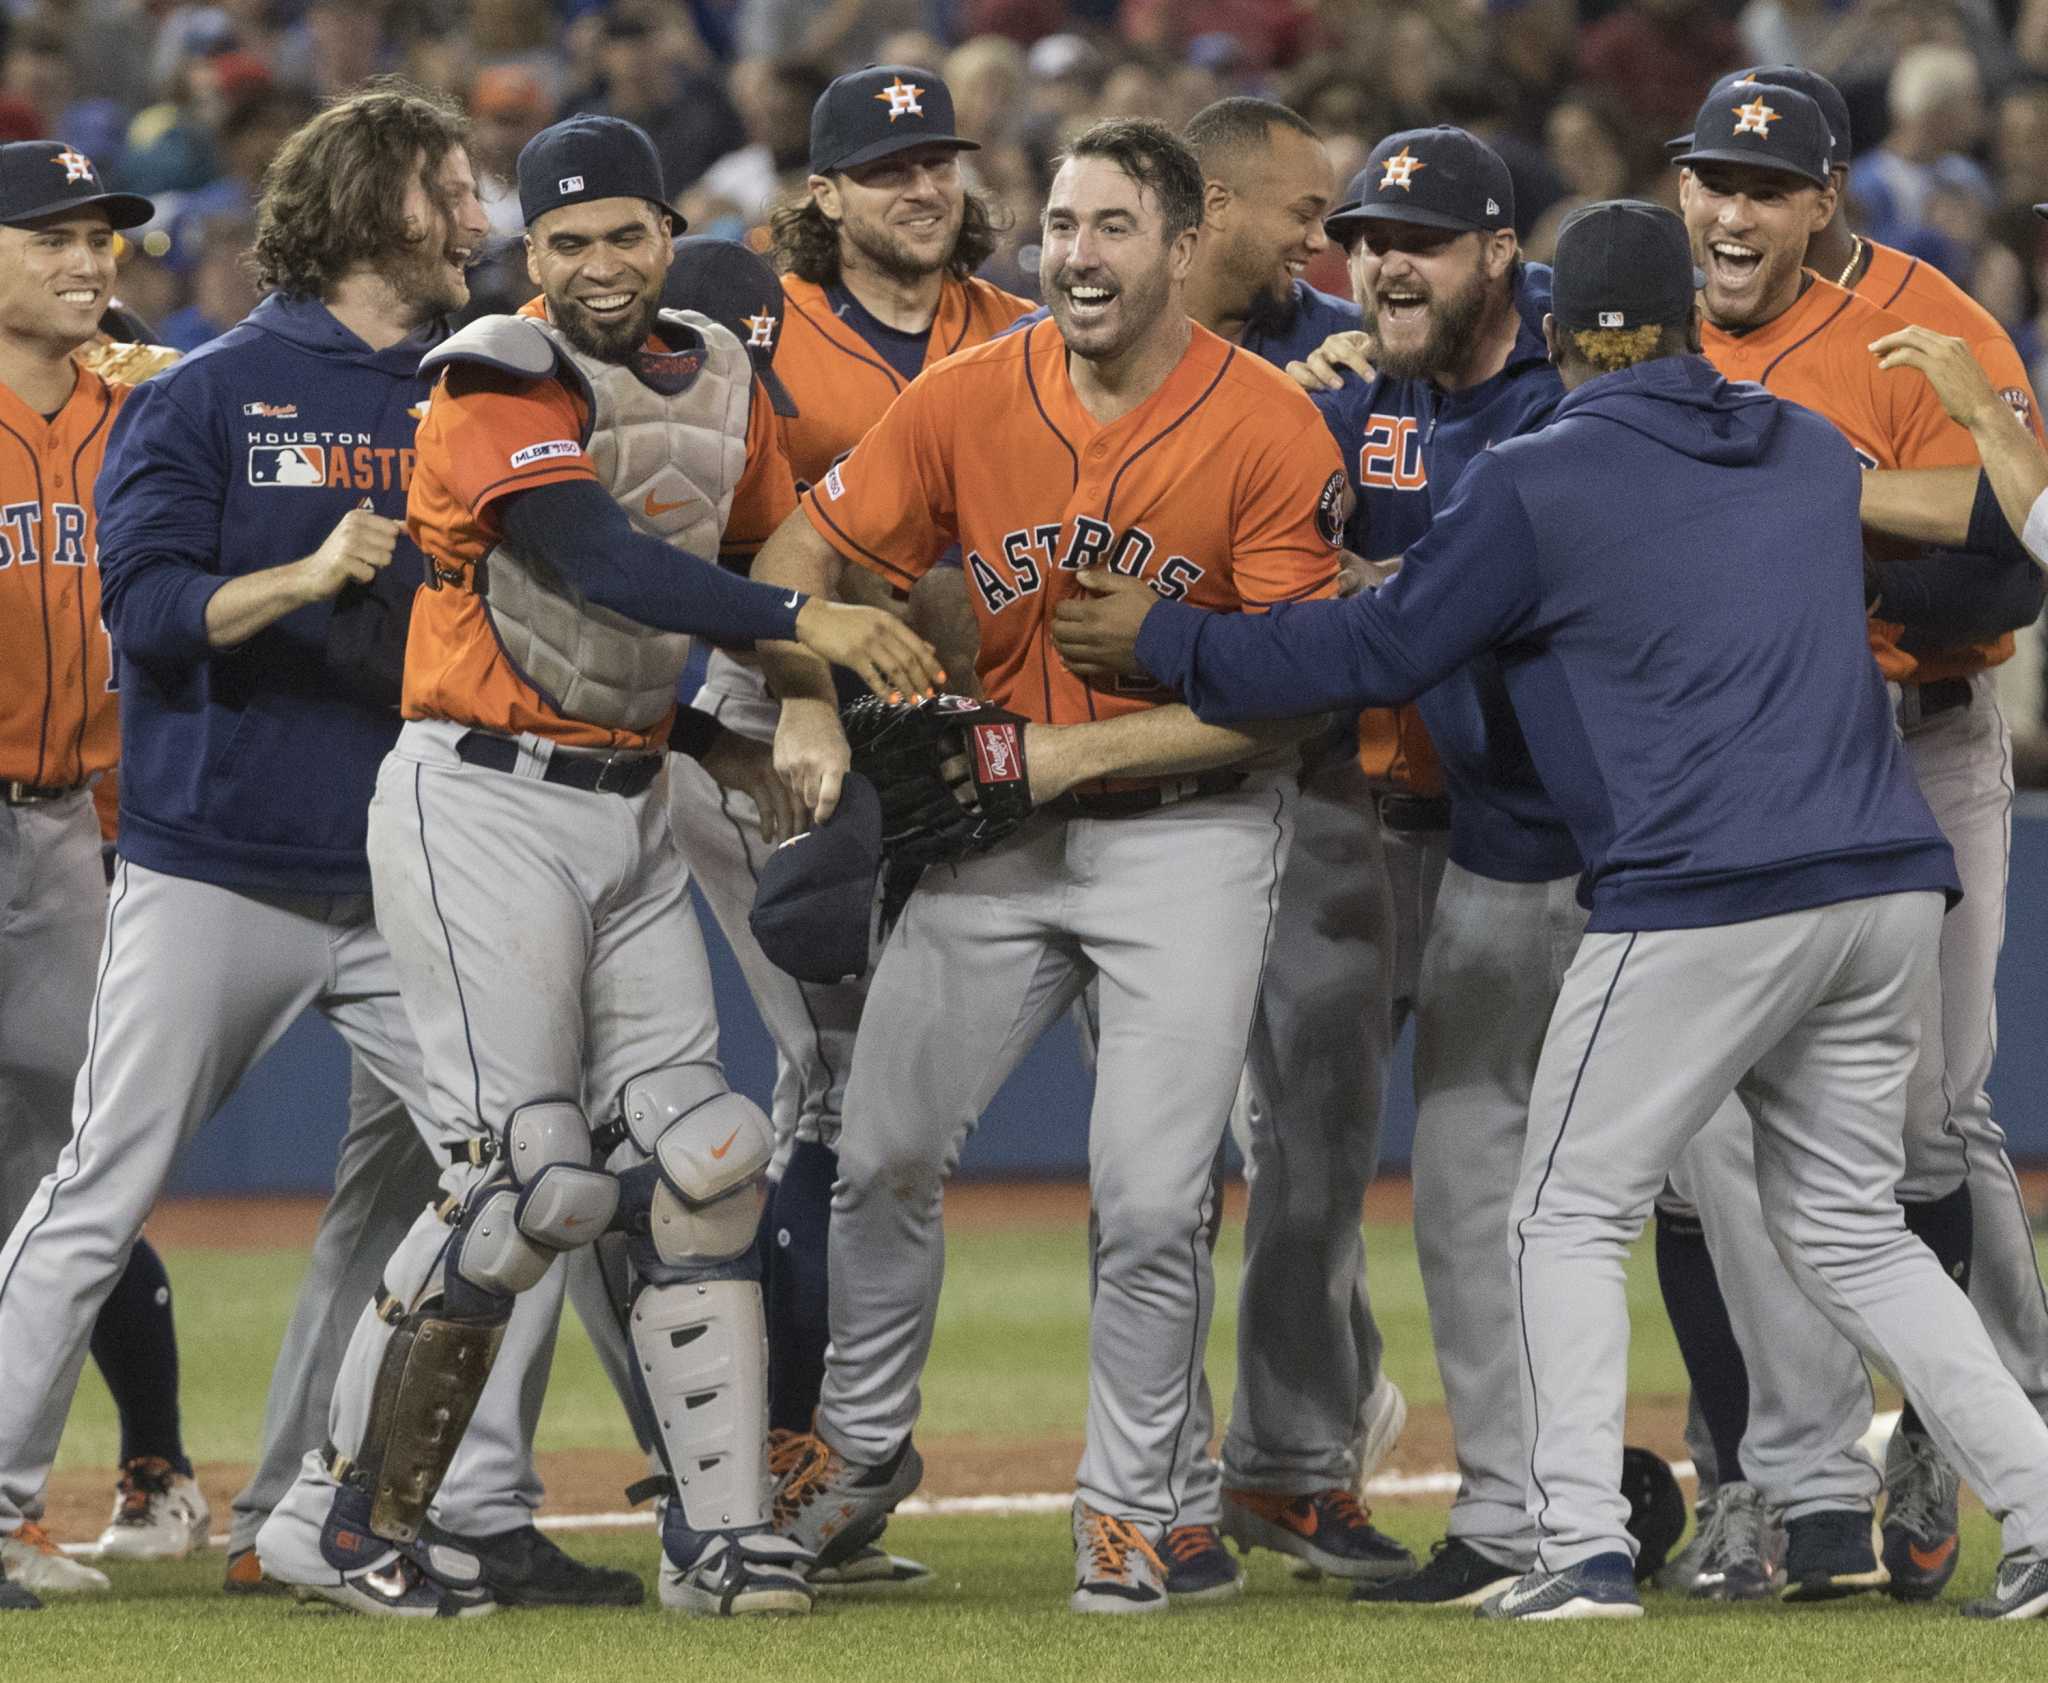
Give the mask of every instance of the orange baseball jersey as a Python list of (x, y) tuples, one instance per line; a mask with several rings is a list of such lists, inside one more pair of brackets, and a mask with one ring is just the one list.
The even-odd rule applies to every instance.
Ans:
[[(820, 481), (835, 460), (866, 434), (907, 384), (859, 334), (836, 315), (824, 287), (786, 274), (781, 280), (787, 303), (781, 341), (775, 352), (775, 370), (794, 398), (801, 415), (782, 421), (784, 441), (797, 482), (804, 487)], [(1035, 306), (978, 278), (963, 282), (945, 279), (927, 347), (925, 367), (991, 339)]]
[[(550, 484), (598, 477), (582, 446), (590, 414), (585, 401), (559, 379), (524, 380), (457, 363), (437, 385), (416, 439), (416, 460), (408, 504), (408, 528), (432, 567), (458, 569), (473, 581), (474, 565), (502, 539), (495, 504), (509, 494)], [(533, 733), (566, 746), (654, 752), (666, 746), (667, 718), (646, 733), (605, 727), (562, 715), (513, 667), (491, 625), (483, 599), (471, 588), (424, 588), (416, 594), (407, 644), (402, 712), (408, 718), (446, 718), (506, 734)], [(736, 488), (722, 541), (722, 554), (751, 555), (793, 509), (796, 496), (770, 402), (757, 381), (749, 413), (746, 467)], [(544, 315), (544, 301), (536, 299), (520, 313)], [(703, 564), (677, 552), (677, 565)]]
[[(1846, 436), (1866, 470), (1977, 465), (1978, 453), (1969, 433), (1946, 415), (1926, 377), (1911, 369), (1880, 370), (1867, 345), (1905, 325), (1900, 317), (1811, 274), (1806, 289), (1791, 307), (1770, 323), (1737, 336), (1707, 324), (1703, 331), (1705, 356), (1729, 379), (1754, 381), (1826, 417)], [(1899, 624), (1872, 618), (1870, 631), (1873, 651), (1886, 678), (1911, 681), (1916, 677), (1915, 658), (1898, 648)], [(1869, 538), (1873, 552), (1879, 552), (1881, 540)]]
[(111, 383), (81, 367), (70, 398), (49, 421), (28, 407), (10, 388), (0, 384), (0, 781), (59, 788), (74, 786), (112, 767), (118, 756), (117, 701), (108, 635), (102, 625), (93, 490), (115, 417), (133, 387)]
[(979, 672), (989, 698), (1032, 720), (1065, 725), (1135, 711), (1173, 698), (1153, 685), (1085, 682), (1059, 662), (1048, 636), (1053, 609), (1075, 588), (1068, 575), (1093, 565), (1147, 580), (1160, 595), (1221, 611), (1253, 609), (1334, 594), (1347, 486), (1334, 441), (1311, 401), (1279, 371), (1192, 323), (1188, 347), (1160, 387), (1132, 412), (1104, 426), (1090, 415), (1069, 383), (1065, 342), (1051, 320), (952, 357), (915, 381), (853, 450), (800, 500), (815, 528), (842, 554), (906, 589), (957, 541), (980, 632)]
[[(2009, 335), (1990, 312), (1932, 264), (1872, 241), (1868, 268), (1853, 290), (1906, 322), (1964, 340), (2001, 395), (2044, 445), (2048, 440), (2027, 371)], [(2014, 654), (2014, 637), (2009, 633), (1991, 642), (1919, 654), (1914, 677), (1924, 682), (1962, 676), (2002, 663)]]

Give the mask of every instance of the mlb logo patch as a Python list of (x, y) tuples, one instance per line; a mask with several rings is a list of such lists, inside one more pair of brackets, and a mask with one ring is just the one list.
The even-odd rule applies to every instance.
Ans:
[(247, 474), (249, 485), (265, 487), (318, 487), (327, 484), (325, 447), (313, 444), (294, 444), (279, 446), (251, 446), (248, 459)]
[(558, 179), (558, 193), (565, 196), (572, 193), (581, 192), (585, 185), (585, 178), (579, 174)]

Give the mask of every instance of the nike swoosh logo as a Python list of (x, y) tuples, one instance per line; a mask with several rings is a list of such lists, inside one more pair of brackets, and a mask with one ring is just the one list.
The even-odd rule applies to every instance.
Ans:
[(789, 608), (795, 608), (798, 604), (801, 592), (793, 589), (783, 605)]
[(1945, 1565), (1957, 1549), (1959, 1539), (1952, 1533), (1933, 1549), (1924, 1549), (1916, 1544), (1909, 1544), (1908, 1555), (1914, 1565), (1923, 1571), (1933, 1572)]
[(722, 1159), (727, 1153), (737, 1136), (739, 1130), (736, 1126), (733, 1131), (721, 1145), (712, 1149), (710, 1154), (713, 1159)]
[(643, 502), (642, 511), (648, 518), (657, 519), (699, 499), (685, 498), (670, 502), (659, 502), (650, 490)]

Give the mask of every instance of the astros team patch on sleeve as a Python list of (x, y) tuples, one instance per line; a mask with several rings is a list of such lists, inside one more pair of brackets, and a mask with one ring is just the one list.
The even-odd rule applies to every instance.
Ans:
[(1319, 496), (1316, 511), (1317, 529), (1332, 548), (1340, 547), (1349, 511), (1350, 491), (1345, 475), (1339, 470), (1331, 475)]

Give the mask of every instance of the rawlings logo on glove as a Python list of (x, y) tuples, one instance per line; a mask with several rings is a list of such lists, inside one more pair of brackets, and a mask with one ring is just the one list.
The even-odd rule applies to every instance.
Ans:
[(918, 866), (955, 860), (989, 849), (1015, 831), (1032, 812), (1021, 716), (985, 702), (950, 694), (900, 705), (865, 696), (846, 708), (843, 718), (854, 769), (873, 782), (882, 800), (884, 857), (893, 865)]

